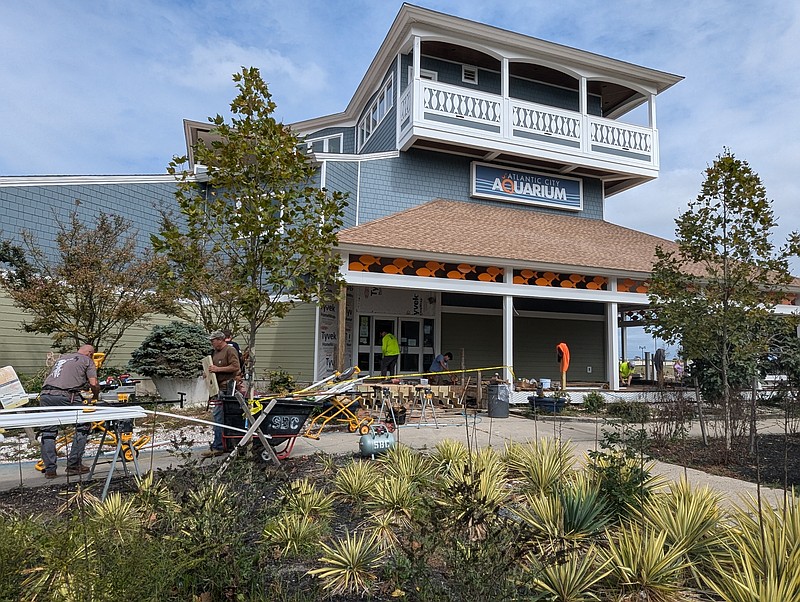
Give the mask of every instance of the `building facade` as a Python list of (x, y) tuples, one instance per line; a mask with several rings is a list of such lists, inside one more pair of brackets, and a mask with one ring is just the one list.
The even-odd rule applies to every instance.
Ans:
[[(347, 107), (342, 112), (291, 124), (304, 139), (304, 149), (318, 165), (318, 186), (349, 194), (339, 249), (347, 292), (339, 304), (302, 308), (266, 331), (258, 362), (261, 369), (287, 369), (306, 381), (318, 380), (340, 366), (353, 364), (375, 373), (381, 361), (380, 331), (391, 330), (401, 342), (400, 374), (425, 373), (437, 353), (453, 352), (452, 367), (500, 372), (507, 378), (559, 379), (555, 345), (565, 341), (572, 352), (568, 381), (618, 386), (618, 360), (626, 355), (624, 329), (647, 302), (647, 284), (656, 246), (671, 247), (674, 243), (604, 221), (604, 204), (613, 195), (642, 185), (642, 195), (660, 170), (656, 99), (682, 77), (410, 5), (404, 4)], [(91, 197), (96, 207), (128, 211), (144, 236), (157, 226), (158, 208), (173, 202), (174, 182), (157, 175), (151, 180), (82, 182), (76, 190), (67, 182), (0, 178), (0, 198), (11, 230), (49, 221), (45, 211), (29, 212), (57, 196), (64, 209)], [(184, 121), (189, 161), (195, 169), (191, 148), (211, 135), (208, 122)], [(124, 200), (115, 195), (123, 186), (131, 186)]]

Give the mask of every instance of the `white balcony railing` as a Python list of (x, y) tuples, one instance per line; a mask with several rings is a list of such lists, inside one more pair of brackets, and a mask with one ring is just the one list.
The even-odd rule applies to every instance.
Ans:
[(580, 157), (657, 169), (657, 136), (653, 129), (533, 103), (472, 90), (429, 80), (416, 80), (400, 95), (398, 111), (398, 133), (401, 141), (410, 137), (416, 128), (426, 128), (460, 136), (474, 137), (489, 149), (493, 146), (492, 141), (530, 147), (532, 155), (540, 148), (570, 155), (580, 163)]

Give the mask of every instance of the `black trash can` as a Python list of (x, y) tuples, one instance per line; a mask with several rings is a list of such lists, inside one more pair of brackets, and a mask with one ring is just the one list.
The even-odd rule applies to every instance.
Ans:
[(487, 404), (488, 412), (488, 416), (492, 418), (508, 418), (509, 414), (509, 389), (507, 385), (491, 384), (487, 388), (487, 394), (488, 400)]

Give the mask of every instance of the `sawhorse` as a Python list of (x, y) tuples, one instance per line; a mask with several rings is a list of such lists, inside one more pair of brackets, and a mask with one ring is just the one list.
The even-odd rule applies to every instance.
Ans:
[(430, 408), (433, 419), (433, 425), (438, 429), (439, 427), (434, 405), (433, 400), (433, 396), (431, 388), (421, 385), (415, 387), (416, 393), (414, 407), (418, 401), (419, 402), (421, 411), (417, 426), (417, 428), (423, 426), (430, 426), (430, 424), (424, 422), (427, 408)]
[(101, 494), (100, 501), (105, 501), (116, 466), (118, 460), (121, 459), (125, 477), (129, 476), (126, 456), (126, 452), (130, 450), (132, 457), (132, 461), (137, 479), (142, 479), (137, 459), (138, 451), (132, 445), (133, 420), (115, 420), (106, 423), (92, 466), (87, 476), (87, 480), (91, 480), (103, 449), (103, 444), (111, 431), (116, 438), (116, 445), (114, 450), (110, 468)]
[(280, 466), (280, 461), (269, 443), (268, 436), (261, 431), (261, 425), (277, 403), (278, 399), (272, 399), (260, 412), (258, 418), (254, 418), (251, 412), (250, 407), (241, 394), (237, 392), (234, 395), (243, 411), (245, 418), (250, 426), (235, 447), (222, 463), (216, 473), (217, 478), (222, 475), (243, 446), (250, 442), (254, 435), (257, 436), (262, 445), (261, 457), (265, 461), (269, 462), (276, 467)]

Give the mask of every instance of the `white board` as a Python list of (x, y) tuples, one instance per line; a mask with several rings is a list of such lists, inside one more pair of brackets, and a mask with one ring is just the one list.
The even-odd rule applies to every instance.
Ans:
[(28, 403), (29, 399), (13, 367), (9, 366), (0, 368), (0, 407), (8, 409), (17, 407)]
[(209, 368), (210, 368), (212, 361), (211, 355), (203, 358), (202, 363), (204, 375), (208, 384), (208, 396), (211, 397), (217, 396), (219, 392), (219, 388), (217, 378), (215, 373), (210, 372)]

